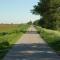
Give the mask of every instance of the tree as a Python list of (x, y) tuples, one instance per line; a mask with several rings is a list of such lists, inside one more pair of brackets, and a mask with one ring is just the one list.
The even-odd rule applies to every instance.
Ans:
[(32, 23), (32, 21), (28, 21), (30, 22), (26, 23), (31, 25)]
[(60, 11), (59, 13), (60, 9), (60, 0), (39, 0), (38, 4), (34, 6), (33, 10), (30, 11), (34, 14), (43, 16), (43, 17), (42, 21), (43, 19), (45, 23), (41, 23), (44, 24), (45, 29), (46, 28), (55, 29), (59, 29), (60, 27)]

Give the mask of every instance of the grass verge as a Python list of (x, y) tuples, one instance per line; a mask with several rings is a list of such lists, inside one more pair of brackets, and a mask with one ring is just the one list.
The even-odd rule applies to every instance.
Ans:
[(6, 28), (3, 33), (2, 31), (0, 34), (0, 60), (2, 60), (2, 59), (6, 54), (8, 51), (12, 46), (22, 35), (23, 34), (24, 34), (29, 26), (28, 24), (21, 24), (23, 25), (19, 25), (15, 28), (14, 26), (14, 30), (11, 26), (10, 28), (12, 29), (8, 31), (6, 31), (5, 32)]
[(38, 27), (36, 27), (37, 31), (40, 35), (48, 44), (50, 46), (60, 55), (60, 32), (58, 31), (51, 30), (40, 27), (36, 26)]

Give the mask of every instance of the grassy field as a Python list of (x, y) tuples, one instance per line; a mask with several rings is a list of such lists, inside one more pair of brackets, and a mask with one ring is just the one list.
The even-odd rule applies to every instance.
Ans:
[(49, 45), (60, 55), (60, 32), (58, 31), (51, 30), (39, 27), (37, 27), (35, 28), (39, 31), (38, 32), (41, 36), (48, 44)]
[(22, 35), (22, 34), (26, 32), (26, 31), (29, 26), (28, 24), (19, 24), (21, 25), (17, 24), (0, 24), (0, 60), (1, 60), (12, 46)]

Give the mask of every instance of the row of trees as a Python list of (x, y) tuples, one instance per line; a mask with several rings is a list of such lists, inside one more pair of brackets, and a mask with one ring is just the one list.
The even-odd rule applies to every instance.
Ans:
[(60, 28), (60, 0), (39, 0), (38, 4), (34, 6), (34, 7), (31, 11), (32, 13), (38, 15), (42, 16), (42, 18), (41, 19), (34, 22), (34, 24), (40, 25), (45, 28), (54, 29), (59, 30)]

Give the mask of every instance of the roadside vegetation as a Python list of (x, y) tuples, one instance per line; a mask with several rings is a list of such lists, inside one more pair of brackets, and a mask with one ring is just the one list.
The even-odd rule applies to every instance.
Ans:
[(38, 27), (36, 27), (39, 33), (44, 40), (57, 52), (59, 52), (60, 55), (60, 0), (39, 0), (35, 6), (34, 4), (32, 11), (31, 9), (32, 14), (39, 15), (40, 17), (41, 18), (33, 22), (35, 23), (32, 23), (36, 26), (40, 26)]
[(33, 14), (38, 15), (43, 17), (39, 19), (37, 19), (39, 20), (35, 22), (39, 24), (36, 25), (39, 25), (43, 27), (44, 28), (55, 30), (60, 30), (60, 0), (39, 0), (39, 2), (35, 5), (34, 5), (32, 10), (31, 11)]
[(60, 32), (59, 31), (51, 30), (45, 28), (39, 27), (37, 26), (36, 28), (38, 32), (41, 36), (48, 44), (49, 45), (59, 54), (60, 54)]
[(22, 34), (26, 32), (27, 28), (31, 25), (27, 24), (0, 24), (0, 60), (5, 56), (8, 51), (13, 45), (22, 35)]

